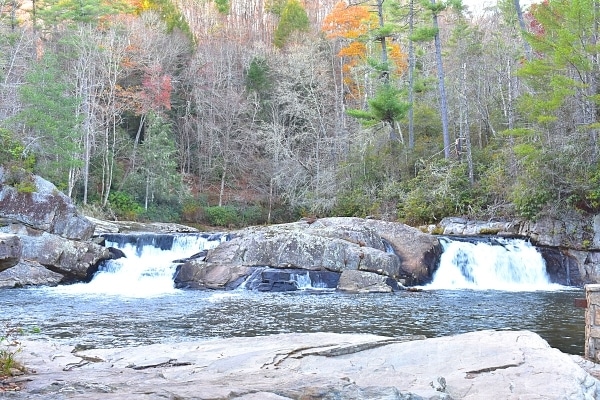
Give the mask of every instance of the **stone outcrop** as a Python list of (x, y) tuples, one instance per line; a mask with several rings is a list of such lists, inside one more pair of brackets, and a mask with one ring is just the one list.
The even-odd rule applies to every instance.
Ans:
[(12, 394), (11, 399), (65, 398), (78, 399), (158, 399), (162, 398), (247, 400), (252, 399), (382, 399), (443, 400), (520, 399), (597, 399), (600, 395), (600, 383), (594, 376), (598, 367), (575, 356), (570, 356), (552, 348), (536, 334), (526, 331), (481, 331), (454, 336), (426, 339), (419, 337), (387, 337), (371, 335), (326, 333), (286, 334), (257, 337), (245, 337), (150, 345), (146, 346), (78, 351), (70, 346), (44, 341), (24, 341), (19, 360), (36, 372), (22, 377), (24, 386), (20, 393)]
[(67, 240), (59, 236), (14, 224), (0, 228), (0, 231), (8, 232), (19, 236), (23, 247), (21, 256), (25, 259), (35, 261), (52, 271), (64, 276), (63, 282), (86, 281), (96, 272), (98, 263), (102, 260), (112, 258), (109, 249), (91, 242), (86, 242)]
[[(399, 289), (397, 282), (404, 284), (425, 283), (431, 276), (441, 253), (441, 246), (434, 237), (402, 224), (356, 218), (323, 218), (309, 223), (305, 221), (262, 227), (251, 227), (232, 233), (233, 238), (208, 252), (204, 261), (192, 260), (182, 265), (175, 278), (177, 287), (196, 287), (217, 288), (228, 287), (239, 279), (243, 271), (240, 267), (267, 267), (281, 269), (295, 269), (333, 272), (347, 276), (341, 281), (348, 285), (351, 277), (358, 279), (346, 288), (350, 291), (390, 291)], [(223, 279), (228, 268), (233, 271), (230, 278)], [(217, 277), (216, 282), (209, 281), (212, 275)], [(359, 271), (363, 273), (346, 273), (346, 271)], [(374, 285), (374, 279), (380, 283)], [(249, 275), (250, 269), (244, 271)]]
[(388, 293), (394, 290), (400, 290), (395, 281), (388, 277), (369, 272), (354, 270), (347, 270), (342, 272), (337, 286), (337, 290), (350, 293)]
[(199, 260), (191, 260), (178, 267), (174, 281), (177, 288), (196, 289), (232, 289), (240, 285), (245, 278), (251, 273), (251, 268), (239, 265), (232, 266), (230, 265), (207, 263)]
[(9, 235), (0, 233), (0, 272), (13, 266), (17, 264), (21, 258), (22, 250), (22, 245), (20, 240), (17, 235)]
[(22, 193), (16, 188), (8, 184), (10, 175), (0, 166), (0, 274), (0, 287), (17, 287), (31, 285), (52, 285), (89, 279), (96, 270), (100, 261), (111, 257), (110, 251), (102, 246), (93, 243), (89, 240), (94, 232), (94, 224), (79, 213), (69, 198), (60, 192), (49, 182), (37, 176), (30, 177), (36, 191), (32, 193)]
[(7, 222), (17, 223), (40, 230), (55, 234), (68, 239), (79, 240), (88, 240), (94, 232), (94, 224), (79, 213), (69, 197), (58, 191), (54, 185), (38, 176), (33, 176), (33, 183), (36, 190), (32, 193), (21, 193), (15, 187), (5, 184), (9, 174), (4, 168), (0, 166), (0, 218)]

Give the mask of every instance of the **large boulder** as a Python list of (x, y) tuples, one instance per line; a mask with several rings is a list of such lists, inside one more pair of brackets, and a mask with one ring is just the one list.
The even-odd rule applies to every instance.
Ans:
[(64, 276), (58, 273), (50, 271), (38, 262), (29, 260), (24, 260), (12, 267), (0, 272), (0, 289), (5, 288), (15, 288), (27, 286), (54, 286), (58, 284), (63, 280)]
[(2, 232), (19, 235), (22, 245), (22, 259), (36, 261), (48, 269), (64, 276), (63, 282), (70, 282), (88, 280), (97, 270), (99, 262), (111, 258), (109, 249), (91, 242), (68, 240), (56, 235), (26, 227), (22, 225), (14, 224), (0, 228)]
[(22, 245), (20, 240), (17, 235), (9, 235), (0, 233), (0, 272), (13, 266), (17, 264), (21, 257), (22, 249)]
[[(200, 287), (215, 288), (230, 287), (234, 282), (238, 282), (242, 273), (250, 274), (251, 270), (234, 270), (232, 278), (224, 280), (224, 272), (214, 273), (228, 268), (249, 267), (271, 268), (289, 270), (307, 270), (313, 273), (328, 272), (343, 274), (347, 271), (359, 271), (370, 274), (347, 273), (343, 281), (347, 291), (390, 291), (399, 289), (398, 282), (412, 284), (423, 283), (430, 279), (441, 255), (441, 246), (436, 238), (403, 224), (356, 218), (325, 218), (314, 221), (305, 221), (261, 227), (251, 227), (232, 233), (233, 238), (208, 251), (204, 261), (198, 260), (184, 264), (176, 277), (176, 284), (180, 287)], [(273, 279), (265, 277), (265, 272), (261, 272), (262, 276), (257, 282), (260, 287), (272, 286), (279, 290), (286, 287), (293, 289), (294, 285), (283, 275)], [(368, 281), (379, 275), (377, 284)], [(353, 283), (347, 281), (353, 278), (358, 280)], [(211, 283), (212, 276), (218, 278)], [(339, 281), (339, 274), (334, 279)]]
[(68, 239), (79, 240), (87, 240), (94, 234), (94, 224), (78, 212), (75, 206), (67, 196), (62, 193), (51, 183), (38, 176), (32, 176), (35, 189), (34, 193), (22, 192), (7, 183), (10, 179), (10, 173), (0, 166), (0, 220), (4, 220), (5, 224), (9, 222), (18, 223), (64, 237)]
[(424, 233), (420, 230), (401, 223), (384, 221), (373, 219), (365, 219), (349, 217), (342, 218), (325, 218), (316, 220), (311, 226), (312, 229), (318, 229), (322, 226), (331, 227), (336, 231), (341, 226), (347, 226), (353, 230), (360, 229), (367, 229), (376, 233), (383, 243), (391, 245), (394, 254), (399, 257), (402, 271), (402, 277), (405, 283), (411, 285), (425, 283), (430, 279), (438, 263), (442, 250), (441, 244), (434, 236)]

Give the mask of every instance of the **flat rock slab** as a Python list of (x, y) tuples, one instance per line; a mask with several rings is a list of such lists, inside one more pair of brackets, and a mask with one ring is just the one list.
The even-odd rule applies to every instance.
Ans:
[(325, 333), (285, 334), (260, 337), (219, 339), (124, 348), (96, 349), (74, 352), (72, 347), (44, 341), (26, 341), (20, 358), (34, 373), (15, 378), (25, 385), (19, 393), (10, 393), (10, 399), (242, 399), (248, 400), (261, 399), (414, 399), (600, 399), (600, 382), (585, 370), (593, 369), (594, 365), (554, 349), (536, 334), (526, 331), (482, 331), (448, 337), (424, 339), (418, 337), (394, 338), (370, 335)]

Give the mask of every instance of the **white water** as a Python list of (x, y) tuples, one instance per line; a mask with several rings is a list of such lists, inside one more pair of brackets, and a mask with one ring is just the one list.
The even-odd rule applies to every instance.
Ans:
[(141, 298), (172, 294), (180, 292), (174, 286), (173, 278), (177, 265), (173, 261), (191, 256), (203, 250), (216, 247), (223, 240), (218, 236), (210, 237), (211, 241), (201, 235), (175, 235), (170, 249), (161, 249), (159, 244), (153, 245), (148, 244), (141, 246), (135, 243), (120, 244), (106, 240), (106, 246), (118, 248), (124, 252), (127, 258), (106, 261), (89, 283), (81, 283), (55, 287), (50, 290), (71, 294), (103, 295)]
[(546, 271), (545, 262), (540, 254), (529, 242), (519, 239), (494, 239), (498, 243), (494, 245), (484, 242), (467, 242), (442, 239), (444, 251), (441, 257), (438, 270), (434, 273), (433, 280), (430, 284), (423, 286), (424, 289), (465, 289), (488, 290), (521, 291), (548, 290), (565, 289), (560, 285), (551, 283)]

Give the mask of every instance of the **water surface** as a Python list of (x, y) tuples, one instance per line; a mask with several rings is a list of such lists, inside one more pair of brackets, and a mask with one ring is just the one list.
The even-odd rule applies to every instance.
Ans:
[(22, 326), (26, 331), (39, 330), (33, 337), (49, 337), (72, 345), (81, 344), (98, 347), (115, 347), (166, 342), (175, 342), (219, 337), (254, 336), (288, 332), (317, 332), (368, 333), (388, 336), (411, 335), (417, 334), (434, 337), (487, 329), (510, 330), (530, 330), (539, 334), (553, 346), (567, 353), (582, 354), (584, 347), (584, 309), (574, 307), (574, 299), (585, 296), (582, 289), (528, 292), (513, 292), (486, 290), (437, 290), (388, 294), (366, 294), (362, 295), (327, 292), (316, 294), (310, 292), (266, 293), (243, 291), (220, 292), (175, 290), (168, 294), (143, 298), (86, 294), (68, 294), (58, 288), (0, 289), (0, 327), (8, 324)]

